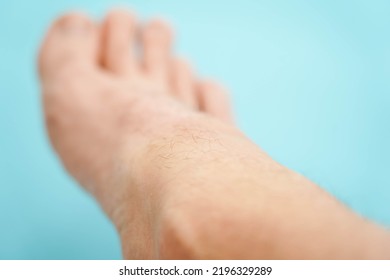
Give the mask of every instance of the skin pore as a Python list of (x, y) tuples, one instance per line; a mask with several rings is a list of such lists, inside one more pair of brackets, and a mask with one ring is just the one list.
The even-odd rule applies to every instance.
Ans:
[(234, 125), (226, 91), (218, 83), (199, 80), (185, 60), (175, 57), (171, 50), (173, 42), (173, 33), (167, 24), (158, 19), (141, 25), (130, 12), (116, 10), (109, 13), (101, 24), (80, 13), (72, 13), (59, 18), (49, 30), (39, 55), (39, 66), (47, 128), (52, 144), (69, 173), (95, 197), (115, 225), (121, 238), (124, 257), (134, 259), (178, 258), (213, 259), (390, 259), (390, 235), (389, 231), (355, 214), (317, 186), (302, 176), (277, 163), (242, 134)]

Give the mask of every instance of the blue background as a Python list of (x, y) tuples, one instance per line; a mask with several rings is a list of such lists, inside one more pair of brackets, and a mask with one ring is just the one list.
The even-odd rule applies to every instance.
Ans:
[(390, 226), (390, 32), (390, 4), (389, 0), (351, 1), (334, 0), (320, 1), (241, 0), (237, 1), (130, 1), (122, 3), (100, 0), (60, 0), (10, 1), (0, 0), (0, 220), (0, 259), (115, 259), (121, 257), (119, 240), (113, 227), (96, 204), (63, 170), (49, 144), (44, 131), (35, 62), (36, 51), (48, 25), (57, 15), (67, 10), (82, 9), (98, 19), (102, 17), (107, 9), (117, 4), (133, 7), (143, 20), (161, 14), (175, 25), (178, 36), (178, 51), (192, 60), (201, 74), (222, 80), (231, 89), (240, 127), (257, 143), (279, 161), (309, 177), (364, 216)]

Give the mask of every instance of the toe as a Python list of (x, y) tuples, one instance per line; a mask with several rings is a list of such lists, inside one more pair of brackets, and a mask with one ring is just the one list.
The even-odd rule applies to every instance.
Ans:
[(175, 96), (190, 107), (193, 108), (197, 107), (195, 92), (195, 87), (194, 76), (190, 66), (186, 61), (179, 59), (174, 59), (172, 67), (172, 91)]
[(226, 90), (220, 85), (214, 82), (209, 81), (207, 82), (202, 82), (198, 84), (198, 99), (200, 110), (206, 113), (208, 113), (228, 123), (233, 123), (233, 116), (230, 103), (229, 97)]
[(102, 36), (103, 44), (103, 48), (101, 58), (105, 67), (109, 70), (117, 74), (132, 74), (136, 69), (135, 43), (136, 25), (135, 16), (126, 11), (115, 10), (109, 13), (106, 18), (103, 24), (103, 32)]
[(143, 50), (143, 63), (144, 69), (147, 75), (159, 81), (168, 82), (168, 70), (171, 63), (171, 57), (172, 33), (167, 23), (160, 21), (156, 20), (147, 24), (143, 29), (141, 38), (142, 42)]
[(96, 25), (87, 16), (77, 13), (70, 13), (57, 20), (50, 29), (42, 47), (40, 51), (39, 60), (39, 69), (42, 77), (50, 74), (54, 74), (60, 70), (66, 65), (71, 65), (78, 64), (86, 66), (97, 66), (98, 33)]

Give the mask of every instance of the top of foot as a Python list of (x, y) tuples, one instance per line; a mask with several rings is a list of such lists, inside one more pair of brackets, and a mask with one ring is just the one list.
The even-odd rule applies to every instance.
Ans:
[(99, 186), (112, 179), (113, 169), (117, 168), (119, 149), (125, 141), (128, 146), (137, 147), (136, 143), (147, 141), (146, 133), (157, 131), (163, 126), (182, 116), (202, 112), (231, 124), (232, 119), (226, 92), (217, 83), (199, 81), (189, 64), (172, 53), (173, 33), (168, 24), (160, 20), (153, 20), (144, 24), (137, 22), (136, 17), (131, 12), (115, 10), (109, 13), (101, 24), (80, 13), (70, 13), (59, 18), (50, 28), (40, 51), (39, 64), (47, 126), (52, 143), (68, 171), (85, 187), (98, 195), (103, 192)]

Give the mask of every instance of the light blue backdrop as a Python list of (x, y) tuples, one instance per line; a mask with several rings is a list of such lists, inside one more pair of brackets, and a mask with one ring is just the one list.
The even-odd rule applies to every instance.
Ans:
[[(140, 0), (121, 3), (134, 8), (143, 19), (155, 15), (163, 15), (177, 27), (179, 52), (194, 61), (201, 74), (221, 79), (232, 91), (239, 125), (256, 142), (279, 161), (311, 178), (361, 214), (390, 226), (390, 4), (388, 0), (266, 1), (255, 0), (225, 1), (184, 1)], [(82, 9), (99, 19), (109, 7), (119, 3), (101, 0), (60, 0), (10, 1), (0, 0), (0, 259), (102, 259), (121, 258), (119, 241), (112, 226), (92, 199), (77, 186), (65, 173), (48, 144), (43, 127), (39, 91), (35, 68), (35, 54), (47, 26), (58, 14), (71, 9)]]

